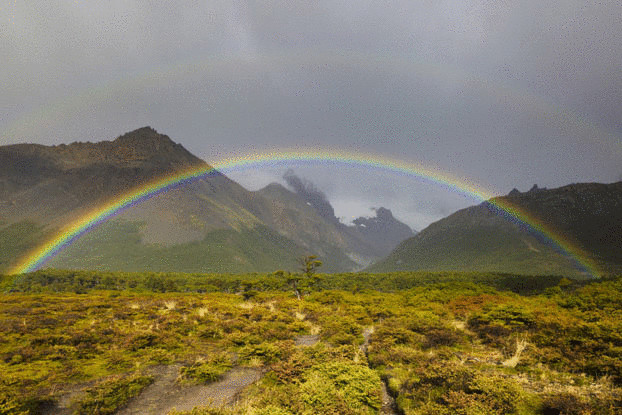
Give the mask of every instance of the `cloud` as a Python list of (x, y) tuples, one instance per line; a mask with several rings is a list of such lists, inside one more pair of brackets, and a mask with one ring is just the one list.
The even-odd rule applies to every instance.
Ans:
[(333, 222), (338, 222), (333, 208), (323, 192), (318, 189), (313, 183), (296, 175), (292, 169), (289, 169), (284, 173), (283, 178), (290, 187), (309, 204), (315, 208), (322, 217)]
[[(622, 34), (620, 30), (621, 2), (535, 1), (395, 1), (390, 8), (380, 2), (323, 0), (301, 3), (279, 0), (260, 3), (218, 0), (188, 4), (118, 0), (87, 5), (79, 2), (10, 2), (0, 17), (1, 106), (0, 144), (27, 142), (51, 144), (112, 139), (132, 129), (150, 124), (210, 163), (263, 150), (322, 148), (369, 153), (433, 167), (501, 195), (513, 188), (528, 188), (534, 183), (551, 188), (573, 182), (609, 182), (618, 179), (622, 162), (622, 70)], [(418, 200), (433, 200), (449, 211), (460, 205), (427, 189), (413, 197), (391, 185), (377, 186), (347, 172), (343, 181), (322, 175), (323, 166), (303, 172), (326, 193), (338, 212), (358, 195), (360, 210), (385, 205), (412, 226), (420, 227), (421, 212), (407, 211)]]

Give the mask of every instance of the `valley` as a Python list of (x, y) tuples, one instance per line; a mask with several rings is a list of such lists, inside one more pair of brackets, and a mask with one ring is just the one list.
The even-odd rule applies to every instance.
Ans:
[(622, 1), (260, 1), (29, 1), (2, 1), (0, 15), (0, 415), (622, 415)]
[[(622, 266), (622, 182), (609, 184), (581, 183), (554, 189), (517, 190), (458, 211), (416, 232), (394, 217), (389, 207), (374, 208), (374, 217), (360, 217), (343, 224), (323, 192), (291, 170), (284, 173), (285, 184), (273, 183), (251, 192), (147, 126), (109, 141), (54, 146), (20, 145), (0, 147), (0, 281), (0, 415), (71, 414), (160, 415), (431, 414), (604, 415), (622, 411), (622, 287), (620, 277)], [(42, 247), (65, 231), (69, 236), (43, 255)], [(189, 171), (202, 172), (190, 179), (165, 181)], [(121, 206), (102, 216), (102, 206)], [(124, 206), (117, 201), (134, 198), (138, 201)], [(157, 182), (156, 191), (144, 191)]]

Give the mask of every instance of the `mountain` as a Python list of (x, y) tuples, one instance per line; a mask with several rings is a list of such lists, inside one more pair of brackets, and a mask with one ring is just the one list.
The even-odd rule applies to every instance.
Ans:
[(575, 246), (585, 251), (604, 273), (622, 272), (622, 182), (608, 184), (587, 183), (573, 184), (555, 189), (542, 189), (535, 186), (529, 191), (521, 193), (515, 189), (506, 196), (495, 198), (488, 202), (461, 210), (430, 225), (415, 236), (404, 241), (387, 257), (370, 267), (369, 271), (432, 270), (497, 271), (530, 274), (546, 274), (583, 275), (575, 263), (555, 250), (541, 236), (535, 235), (516, 223), (506, 220), (490, 202), (494, 202), (515, 207), (538, 219)]
[[(316, 254), (325, 262), (324, 271), (345, 271), (357, 269), (386, 254), (387, 246), (393, 239), (393, 246), (409, 235), (403, 232), (392, 236), (357, 233), (356, 226), (347, 226), (326, 216), (322, 210), (310, 204), (299, 194), (275, 183), (255, 192), (249, 191), (219, 172), (214, 171), (200, 179), (157, 195), (117, 215), (78, 240), (46, 265), (59, 268), (85, 268), (133, 271), (240, 272), (264, 272), (279, 269), (297, 270), (296, 258), (305, 254)], [(109, 141), (52, 146), (21, 144), (0, 147), (0, 272), (8, 270), (20, 258), (82, 215), (156, 179), (193, 168), (209, 169), (209, 165), (166, 136), (146, 126)], [(384, 210), (380, 222), (390, 219)], [(406, 226), (394, 219), (393, 227)]]
[(143, 180), (195, 167), (206, 166), (204, 162), (191, 154), (180, 145), (149, 128), (143, 128), (122, 136), (113, 141), (78, 143), (48, 147), (34, 144), (19, 144), (0, 147), (0, 217), (15, 221), (23, 219), (63, 223), (68, 214), (102, 202), (135, 186)]
[(375, 209), (376, 217), (359, 217), (353, 221), (353, 227), (357, 233), (361, 235), (361, 239), (368, 241), (373, 241), (377, 251), (387, 255), (396, 247), (396, 241), (400, 242), (412, 236), (415, 234), (412, 229), (395, 218), (390, 210), (383, 207)]

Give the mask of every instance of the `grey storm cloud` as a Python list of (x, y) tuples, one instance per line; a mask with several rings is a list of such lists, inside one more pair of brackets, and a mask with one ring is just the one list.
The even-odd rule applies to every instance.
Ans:
[[(376, 154), (440, 169), (498, 193), (539, 185), (553, 187), (573, 182), (618, 180), (622, 163), (622, 3), (617, 1), (589, 2), (571, 0), (519, 1), (458, 0), (307, 2), (275, 1), (216, 1), (192, 3), (120, 0), (107, 2), (9, 2), (0, 9), (0, 144), (27, 142), (50, 144), (110, 139), (135, 128), (150, 125), (208, 161), (265, 150), (317, 148)], [(375, 206), (402, 205), (395, 214), (420, 219), (402, 219), (417, 229), (439, 215), (431, 214), (473, 203), (404, 184), (405, 191), (381, 192), (382, 182), (374, 186), (372, 174), (360, 181), (360, 172), (342, 171), (340, 181), (318, 169), (312, 178), (342, 217), (354, 206), (355, 192), (360, 198), (360, 210)], [(265, 174), (266, 180), (282, 181), (282, 171)], [(407, 206), (419, 206), (422, 211), (409, 212)], [(244, 184), (244, 173), (232, 173)]]

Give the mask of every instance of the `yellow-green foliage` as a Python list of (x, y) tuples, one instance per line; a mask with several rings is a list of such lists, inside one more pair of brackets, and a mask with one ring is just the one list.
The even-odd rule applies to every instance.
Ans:
[(183, 367), (180, 370), (180, 381), (187, 383), (209, 383), (219, 380), (232, 366), (230, 358), (223, 354), (217, 354), (213, 356), (210, 356), (208, 360), (200, 360), (189, 366)]
[[(22, 281), (14, 285), (27, 291), (0, 295), (0, 414), (34, 414), (71, 391), (81, 390), (72, 409), (78, 413), (111, 413), (152, 381), (147, 377), (152, 365), (181, 364), (180, 383), (217, 382), (225, 372), (235, 365), (260, 367), (264, 378), (244, 392), (243, 404), (227, 409), (197, 409), (191, 414), (373, 414), (380, 409), (381, 378), (404, 414), (612, 414), (620, 410), (622, 377), (622, 279), (579, 284), (557, 279), (558, 287), (540, 283), (538, 290), (521, 287), (522, 294), (495, 290), (495, 285), (518, 286), (509, 276), (480, 275), (473, 278), (477, 283), (464, 280), (474, 275), (434, 274), (395, 274), (375, 277), (378, 287), (392, 292), (373, 291), (373, 274), (353, 275), (357, 290), (334, 289), (352, 286), (346, 275), (323, 278), (321, 285), (298, 300), (287, 283), (272, 275), (217, 276), (151, 275), (112, 274), (50, 273), (37, 276), (38, 285)], [(295, 345), (300, 334), (318, 334), (318, 342), (312, 346)], [(102, 285), (135, 289), (101, 289)], [(196, 292), (209, 284), (210, 292)]]
[(364, 356), (358, 347), (353, 345), (333, 346), (329, 347), (323, 342), (310, 347), (294, 348), (285, 351), (281, 360), (273, 364), (269, 373), (258, 386), (255, 395), (259, 398), (251, 405), (254, 409), (263, 409), (260, 413), (327, 414), (376, 414), (381, 405), (381, 381), (378, 373), (368, 367)]
[(127, 378), (120, 377), (120, 378), (108, 380), (86, 390), (86, 396), (79, 400), (76, 404), (75, 415), (88, 414), (94, 414), (101, 415), (112, 414), (119, 408), (124, 405), (133, 397), (139, 394), (141, 390), (153, 382), (153, 378), (146, 376), (134, 376)]
[(381, 386), (380, 379), (377, 373), (366, 366), (347, 362), (331, 362), (315, 366), (304, 372), (300, 384), (301, 400), (307, 408), (309, 413), (331, 413), (331, 412), (356, 414), (361, 413), (373, 413), (381, 408)]

